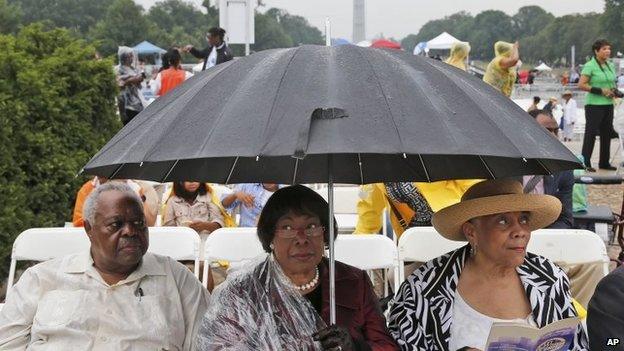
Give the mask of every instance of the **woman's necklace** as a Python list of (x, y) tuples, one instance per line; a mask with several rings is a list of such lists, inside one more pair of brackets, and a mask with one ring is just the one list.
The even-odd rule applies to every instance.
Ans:
[(309, 282), (307, 284), (299, 285), (295, 285), (294, 288), (299, 291), (305, 291), (310, 289), (317, 285), (319, 278), (319, 271), (318, 267), (316, 267), (315, 274), (314, 278)]

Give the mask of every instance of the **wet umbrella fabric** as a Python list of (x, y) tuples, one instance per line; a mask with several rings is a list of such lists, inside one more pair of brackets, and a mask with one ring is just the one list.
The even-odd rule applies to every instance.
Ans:
[(220, 183), (265, 182), (286, 183), (307, 183), (326, 182), (330, 173), (336, 183), (364, 183), (406, 181), (428, 181), (465, 178), (496, 178), (526, 174), (546, 174), (581, 166), (573, 154), (510, 100), (480, 80), (445, 63), (394, 50), (385, 50), (346, 45), (336, 47), (308, 46), (264, 51), (217, 66), (190, 79), (173, 91), (151, 104), (106, 144), (84, 168), (87, 173), (116, 178), (148, 179), (162, 182), (177, 180), (200, 180)]

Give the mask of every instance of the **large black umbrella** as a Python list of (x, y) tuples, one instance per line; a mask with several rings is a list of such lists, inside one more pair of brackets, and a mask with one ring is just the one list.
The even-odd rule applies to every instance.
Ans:
[[(219, 183), (255, 182), (261, 179), (278, 183), (304, 183), (325, 182), (330, 172), (336, 182), (358, 184), (385, 181), (428, 181), (463, 178), (496, 178), (525, 174), (547, 174), (580, 165), (573, 154), (510, 100), (483, 82), (447, 64), (398, 51), (390, 51), (346, 45), (337, 47), (305, 46), (289, 49), (268, 50), (218, 66), (194, 77), (172, 92), (151, 104), (116, 135), (85, 167), (86, 172), (103, 176), (161, 181), (184, 180), (208, 180)], [(330, 170), (328, 158), (331, 154), (333, 162)]]
[[(547, 174), (580, 166), (575, 156), (508, 98), (476, 78), (447, 64), (397, 51), (390, 51), (346, 45), (335, 47), (309, 46), (265, 51), (217, 66), (196, 76), (164, 97), (157, 100), (137, 116), (98, 152), (84, 168), (87, 173), (113, 178), (149, 179), (162, 182), (178, 180), (199, 180), (219, 183), (264, 182), (287, 183), (330, 182), (330, 210), (332, 206), (331, 183), (336, 182), (357, 184), (394, 181), (428, 181), (465, 178), (496, 178), (526, 174)], [(330, 241), (330, 296), (333, 296), (333, 240)], [(330, 219), (330, 236), (335, 231)]]

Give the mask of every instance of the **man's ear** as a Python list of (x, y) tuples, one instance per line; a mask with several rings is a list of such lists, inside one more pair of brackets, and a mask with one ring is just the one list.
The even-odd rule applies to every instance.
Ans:
[(90, 240), (91, 240), (91, 233), (92, 227), (88, 221), (86, 220), (84, 220), (84, 228), (86, 233)]

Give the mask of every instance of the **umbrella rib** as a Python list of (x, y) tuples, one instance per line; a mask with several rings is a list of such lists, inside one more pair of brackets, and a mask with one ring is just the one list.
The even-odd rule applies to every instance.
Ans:
[(387, 95), (386, 95), (382, 86), (378, 75), (374, 67), (375, 67), (363, 53), (362, 54), (363, 50), (356, 50), (361, 57), (368, 63), (372, 72), (376, 79), (377, 84), (384, 98), (384, 101), (389, 112), (391, 117), (392, 122), (396, 132), (397, 138), (401, 148), (401, 152), (404, 152), (404, 146), (398, 126), (396, 122), (389, 103)]
[(179, 159), (177, 159), (172, 166), (168, 171), (165, 176), (161, 179), (160, 183), (164, 183), (171, 173), (178, 163), (179, 161)]
[(113, 179), (121, 169), (123, 167), (124, 163), (123, 163), (119, 165), (111, 175), (109, 178)]
[(492, 178), (492, 179), (496, 179), (496, 176), (494, 175), (492, 171), (483, 158), (483, 157), (479, 155), (480, 156), (478, 156), (481, 161)]
[[(459, 75), (450, 76), (448, 73), (449, 69), (451, 66), (447, 67), (443, 65), (439, 66), (431, 62), (427, 62), (428, 65), (434, 68), (443, 75), (448, 78), (448, 81), (453, 83), (459, 90), (472, 94), (484, 95), (482, 92), (470, 84), (465, 84), (461, 85), (456, 82), (454, 78), (459, 78), (463, 81), (467, 80)], [(514, 148), (518, 154), (522, 156), (522, 152), (518, 148), (501, 129), (498, 125), (488, 118), (485, 119), (485, 121), (496, 128), (500, 132), (499, 134), (504, 136)], [(475, 107), (482, 111), (484, 115), (488, 115), (481, 105), (478, 104), (472, 100), (469, 100)]]
[(547, 171), (549, 175), (552, 175), (553, 174), (548, 167), (546, 167), (540, 159), (535, 159), (541, 167)]
[[(163, 112), (157, 122), (152, 118), (146, 119), (140, 122), (136, 122), (132, 129), (122, 128), (118, 133), (120, 137), (115, 136), (116, 142), (110, 145), (106, 144), (98, 153), (98, 155), (103, 153), (112, 148), (120, 141), (133, 134), (135, 140), (140, 140), (140, 138), (136, 137), (137, 131), (142, 131), (142, 134), (153, 132), (153, 128), (146, 127), (145, 124), (149, 123), (156, 124), (160, 123), (161, 119), (167, 114)], [(211, 79), (210, 80), (219, 75), (231, 65), (227, 65), (219, 65), (220, 67), (210, 74), (205, 75)], [(157, 108), (152, 114), (152, 116), (164, 110), (171, 108), (172, 103), (162, 104), (162, 101), (160, 106), (153, 105), (152, 109)], [(198, 91), (194, 92), (190, 89), (179, 95), (183, 96), (187, 94), (192, 94), (191, 99), (198, 94)], [(151, 148), (145, 152), (144, 162), (154, 151), (154, 148)], [(158, 138), (159, 138), (169, 130), (169, 128), (165, 128)], [(170, 126), (176, 121), (172, 121), (168, 126)], [(159, 143), (154, 144), (159, 146)], [(121, 133), (125, 131), (122, 135)]]
[(426, 176), (427, 182), (431, 182), (431, 180), (430, 176), (423, 159), (421, 154), (418, 154), (418, 156)]
[(270, 118), (273, 114), (282, 84), (290, 66), (294, 59), (300, 51), (301, 46), (295, 49), (292, 56), (286, 65), (283, 72), (275, 92), (274, 98), (272, 103), (270, 112), (263, 129), (262, 138), (259, 140), (264, 140), (264, 145), (258, 149), (263, 150), (264, 148), (271, 139), (266, 137), (267, 130), (270, 122)]
[(362, 163), (361, 157), (361, 153), (358, 153), (358, 161), (360, 177), (360, 184), (364, 184), (363, 176)]
[(299, 160), (297, 157), (295, 160), (294, 174), (293, 172), (292, 184), (294, 185), (295, 183), (298, 170), (298, 166)]
[(230, 179), (232, 175), (238, 161), (239, 157), (237, 156), (235, 159), (233, 164), (230, 170), (227, 178), (225, 182), (225, 184), (229, 184)]

